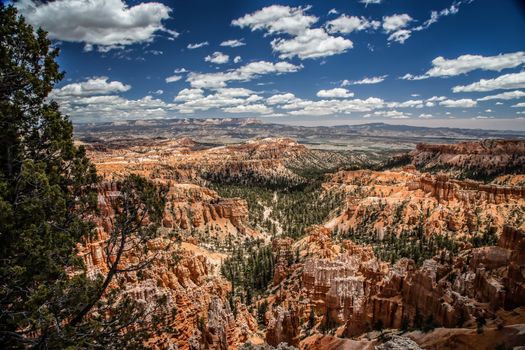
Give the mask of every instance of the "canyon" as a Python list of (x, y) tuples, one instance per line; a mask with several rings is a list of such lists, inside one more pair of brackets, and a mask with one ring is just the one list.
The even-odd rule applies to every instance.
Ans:
[[(120, 195), (119, 181), (129, 174), (142, 175), (164, 189), (166, 202), (159, 237), (148, 242), (148, 248), (157, 255), (141, 274), (131, 273), (123, 280), (126, 292), (147, 304), (153, 295), (166, 295), (168, 308), (175, 310), (168, 322), (174, 329), (152, 339), (150, 345), (158, 349), (239, 349), (292, 346), (302, 349), (387, 349), (396, 347), (419, 349), (492, 349), (498, 346), (508, 348), (525, 344), (525, 171), (525, 143), (521, 141), (478, 141), (448, 145), (419, 145), (408, 154), (408, 160), (388, 169), (377, 170), (390, 162), (388, 151), (382, 155), (308, 147), (290, 138), (260, 138), (236, 144), (211, 145), (184, 137), (176, 139), (113, 139), (106, 142), (84, 143), (103, 180), (98, 191), (100, 214), (96, 220), (96, 234), (78, 247), (91, 276), (105, 273), (105, 246), (114, 223), (113, 199)], [(248, 259), (250, 254), (238, 253), (242, 247), (269, 247), (272, 258), (270, 283), (262, 289), (248, 292), (239, 285), (247, 281), (232, 279), (222, 269), (226, 261), (238, 263), (235, 259)], [(305, 194), (311, 184), (318, 184), (311, 198), (329, 203), (325, 213), (307, 222), (313, 223), (292, 237), (267, 229), (277, 224), (290, 231), (292, 214), (299, 202), (287, 202), (291, 193)], [(491, 177), (482, 182), (476, 176), (489, 170)], [(134, 252), (129, 252), (126, 259), (134, 260)], [(223, 196), (232, 192), (239, 196)]]

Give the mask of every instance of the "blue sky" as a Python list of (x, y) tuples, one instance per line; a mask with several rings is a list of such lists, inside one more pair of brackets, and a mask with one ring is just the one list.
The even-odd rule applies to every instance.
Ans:
[(61, 48), (60, 65), (66, 72), (66, 78), (51, 95), (76, 122), (106, 121), (126, 119), (209, 117), (259, 117), (275, 122), (325, 125), (379, 121), (398, 124), (525, 129), (525, 7), (521, 1), (465, 0), (461, 1), (381, 0), (284, 1), (184, 1), (60, 0), (41, 3), (31, 0), (22, 0), (15, 4), (32, 24), (48, 30), (56, 45)]

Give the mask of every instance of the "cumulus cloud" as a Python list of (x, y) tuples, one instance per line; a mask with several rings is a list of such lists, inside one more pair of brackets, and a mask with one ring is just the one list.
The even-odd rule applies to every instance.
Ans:
[(173, 75), (165, 78), (166, 83), (170, 83), (178, 81), (182, 79), (182, 77), (177, 75)]
[(272, 109), (262, 104), (254, 104), (250, 105), (240, 105), (233, 107), (228, 107), (221, 109), (225, 112), (230, 113), (247, 113), (268, 114), (273, 113)]
[(153, 41), (156, 33), (164, 32), (171, 38), (177, 37), (178, 33), (165, 27), (162, 22), (170, 17), (171, 9), (167, 6), (157, 2), (141, 3), (130, 7), (123, 0), (59, 0), (47, 2), (28, 0), (22, 0), (14, 4), (29, 23), (36, 27), (41, 27), (49, 32), (49, 38), (72, 42), (85, 42), (87, 50), (92, 49), (94, 44), (107, 49), (121, 48), (127, 45)]
[(388, 110), (384, 111), (376, 111), (370, 114), (367, 114), (363, 116), (364, 118), (377, 117), (382, 117), (396, 119), (409, 119), (411, 114), (410, 113), (402, 112), (394, 110)]
[(187, 80), (192, 87), (201, 88), (218, 88), (225, 87), (229, 81), (249, 81), (263, 75), (272, 74), (279, 74), (296, 72), (302, 68), (302, 66), (295, 65), (284, 61), (273, 63), (265, 61), (255, 61), (235, 69), (223, 72), (209, 73), (198, 73), (192, 72), (188, 74)]
[(234, 39), (232, 40), (223, 41), (220, 45), (220, 46), (227, 47), (238, 47), (246, 45), (243, 41), (243, 39), (238, 39), (240, 40)]
[(228, 62), (229, 60), (229, 55), (225, 54), (221, 52), (214, 52), (213, 54), (206, 56), (204, 60), (207, 62), (209, 62), (217, 64), (224, 64)]
[(362, 85), (375, 84), (383, 82), (387, 77), (389, 75), (382, 75), (384, 76), (366, 77), (360, 80), (354, 81), (344, 80), (342, 81), (341, 86), (355, 85)]
[(525, 102), (520, 102), (522, 103), (518, 103), (516, 104), (511, 106), (511, 107), (518, 108), (525, 108)]
[(388, 41), (394, 41), (398, 42), (402, 44), (409, 38), (411, 34), (411, 30), (405, 29), (413, 19), (411, 16), (405, 13), (406, 14), (396, 14), (389, 16), (384, 16), (382, 26), (385, 32), (389, 34)]
[(369, 20), (364, 17), (350, 16), (344, 14), (339, 17), (333, 20), (327, 22), (326, 27), (329, 33), (336, 33), (338, 32), (347, 34), (356, 31), (360, 31), (368, 29), (378, 29), (382, 24), (378, 21), (373, 21)]
[(431, 114), (420, 114), (418, 118), (425, 119), (429, 119), (433, 117)]
[(513, 91), (503, 92), (503, 93), (492, 95), (486, 96), (478, 99), (478, 101), (499, 100), (507, 100), (516, 99), (520, 98), (525, 97), (525, 92), (519, 90), (515, 90)]
[(506, 74), (493, 79), (481, 79), (480, 81), (464, 86), (454, 86), (452, 91), (456, 93), (461, 92), (483, 92), (497, 90), (502, 89), (506, 90), (515, 89), (525, 88), (525, 71), (522, 72)]
[(387, 104), (389, 106), (387, 107), (396, 108), (422, 108), (423, 106), (423, 101), (421, 100), (407, 100), (409, 101), (399, 102), (391, 102)]
[(283, 94), (276, 94), (266, 99), (266, 103), (270, 105), (278, 105), (288, 103), (298, 99), (291, 93), (285, 93)]
[(470, 55), (471, 54), (462, 55), (454, 59), (445, 59), (444, 57), (440, 56), (432, 60), (433, 67), (424, 74), (419, 76), (413, 76), (407, 73), (408, 80), (417, 80), (426, 79), (432, 77), (446, 77), (455, 76), (468, 73), (475, 70), (495, 71), (499, 72), (504, 69), (517, 67), (525, 63), (525, 52), (520, 51), (518, 52), (503, 54), (492, 56)]
[(112, 95), (103, 95), (99, 96), (94, 96), (75, 98), (60, 102), (61, 110), (75, 119), (86, 119), (95, 120), (103, 118), (104, 120), (119, 119), (138, 119), (165, 118), (173, 106), (149, 95), (139, 99), (127, 99), (120, 96)]
[(187, 48), (191, 50), (201, 48), (209, 45), (210, 44), (206, 41), (198, 43), (191, 43), (187, 45)]
[[(193, 113), (196, 111), (206, 111), (212, 109), (220, 108), (224, 111), (225, 108), (234, 108), (228, 110), (229, 113), (245, 113), (241, 111), (250, 112), (249, 108), (252, 108), (251, 112), (255, 113), (264, 111), (257, 103), (257, 107), (247, 107), (253, 106), (255, 102), (261, 101), (262, 97), (258, 96), (256, 92), (243, 88), (216, 88), (213, 92), (206, 94), (203, 89), (197, 88), (186, 89), (180, 91), (174, 100), (177, 103), (175, 108), (182, 113)], [(271, 113), (271, 109), (267, 108), (264, 113)]]
[(242, 60), (241, 56), (235, 56), (235, 58), (233, 60), (234, 63), (236, 64), (242, 61)]
[(389, 16), (384, 16), (383, 18), (383, 22), (382, 26), (385, 31), (385, 32), (390, 33), (397, 31), (408, 26), (408, 25), (413, 19), (411, 16), (405, 13), (406, 14), (396, 14)]
[(273, 50), (278, 53), (281, 59), (296, 57), (302, 59), (311, 59), (329, 56), (342, 53), (353, 47), (353, 42), (342, 37), (337, 37), (329, 35), (324, 28), (311, 28), (312, 25), (318, 21), (318, 17), (306, 14), (310, 7), (292, 7), (280, 5), (272, 5), (232, 21), (232, 25), (249, 28), (253, 31), (260, 30), (266, 31), (266, 35), (273, 35), (286, 34), (286, 37), (279, 37), (272, 40), (271, 45)]
[(441, 106), (452, 108), (471, 108), (475, 107), (478, 103), (474, 100), (470, 99), (460, 99), (456, 100), (449, 99), (442, 101), (440, 103)]
[(384, 107), (385, 103), (382, 99), (374, 97), (370, 97), (364, 100), (360, 99), (331, 99), (327, 100), (325, 99), (316, 101), (297, 99), (289, 103), (283, 105), (281, 108), (287, 110), (289, 115), (327, 115), (350, 114), (354, 112), (367, 112)]
[(132, 87), (130, 86), (118, 81), (108, 81), (108, 77), (95, 77), (79, 83), (74, 83), (66, 85), (61, 88), (53, 90), (50, 97), (54, 99), (58, 99), (66, 97), (73, 97), (88, 96), (109, 94), (128, 91)]
[(319, 97), (324, 98), (349, 98), (354, 96), (354, 94), (346, 89), (342, 88), (333, 88), (335, 89), (325, 90), (319, 90), (316, 95)]
[[(153, 118), (159, 118), (166, 117), (170, 110), (174, 110), (173, 105), (148, 95), (138, 99), (128, 99), (117, 95), (128, 90), (132, 87), (117, 81), (108, 81), (107, 77), (88, 78), (85, 82), (68, 84), (59, 89), (55, 89), (50, 93), (50, 98), (57, 101), (62, 112), (69, 115), (75, 120), (98, 120), (102, 118), (105, 120), (122, 119)], [(162, 89), (151, 93), (159, 95), (163, 93)]]
[(272, 47), (274, 51), (278, 52), (281, 59), (291, 58), (295, 56), (301, 59), (309, 59), (330, 56), (342, 53), (353, 47), (353, 42), (342, 37), (336, 37), (328, 35), (324, 29), (320, 28), (315, 29), (307, 29), (302, 33), (290, 39), (281, 38), (275, 39), (271, 42)]
[(445, 96), (432, 96), (432, 97), (426, 100), (426, 101), (431, 102), (438, 102), (446, 100), (448, 98)]
[(238, 26), (242, 28), (247, 27), (253, 31), (260, 30), (266, 30), (269, 34), (284, 33), (294, 35), (299, 35), (312, 25), (318, 21), (317, 17), (310, 15), (306, 15), (305, 12), (311, 8), (309, 7), (292, 7), (280, 5), (272, 5), (232, 21), (232, 25)]

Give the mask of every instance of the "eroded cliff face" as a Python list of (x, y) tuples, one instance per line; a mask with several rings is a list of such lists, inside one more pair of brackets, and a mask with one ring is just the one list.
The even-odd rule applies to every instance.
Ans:
[(236, 184), (294, 182), (298, 183), (306, 180), (295, 170), (302, 169), (324, 171), (347, 165), (365, 164), (368, 160), (362, 155), (346, 154), (310, 149), (289, 138), (267, 138), (252, 140), (239, 144), (215, 147), (198, 143), (188, 138), (167, 140), (125, 140), (104, 145), (95, 144), (88, 147), (90, 157), (94, 159), (100, 174), (108, 179), (134, 173), (150, 178), (170, 180), (180, 183), (192, 183), (205, 185), (209, 179), (225, 181)]
[[(223, 199), (205, 185), (210, 177), (223, 177), (229, 181), (243, 178), (300, 180), (292, 167), (308, 165), (322, 169), (328, 169), (326, 154), (310, 150), (289, 139), (265, 139), (232, 146), (205, 148), (192, 140), (182, 139), (153, 143), (147, 141), (136, 146), (92, 151), (106, 180), (99, 193), (99, 205), (102, 215), (97, 220), (97, 234), (80, 249), (91, 275), (105, 271), (104, 245), (114, 217), (112, 202), (120, 193), (113, 179), (132, 172), (146, 176), (166, 190), (167, 205), (162, 223), (162, 237), (148, 243), (160, 255), (140, 278), (132, 274), (126, 277), (129, 292), (145, 303), (154, 295), (167, 295), (168, 307), (178, 310), (169, 321), (175, 330), (152, 340), (157, 348), (202, 349), (233, 349), (258, 333), (269, 344), (275, 346), (284, 342), (308, 350), (338, 348), (373, 349), (380, 342), (359, 336), (375, 328), (418, 328), (427, 323), (444, 327), (449, 333), (434, 331), (441, 343), (416, 332), (407, 335), (424, 348), (442, 348), (447, 341), (458, 342), (465, 337), (464, 349), (477, 344), (475, 318), (487, 318), (487, 334), (508, 345), (524, 340), (525, 334), (511, 324), (525, 324), (525, 190), (522, 177), (505, 175), (488, 184), (456, 178), (455, 168), (479, 165), (484, 169), (523, 164), (523, 145), (519, 142), (502, 143), (496, 141), (450, 146), (420, 146), (412, 154), (419, 169), (426, 163), (430, 169), (446, 164), (452, 170), (448, 175), (421, 173), (412, 166), (396, 171), (341, 171), (327, 176), (323, 189), (344, 194), (344, 200), (327, 223), (310, 227), (306, 236), (296, 241), (283, 237), (275, 237), (271, 240), (275, 264), (274, 276), (266, 294), (255, 298), (253, 310), (236, 301), (237, 317), (233, 315), (228, 297), (231, 287), (218, 273), (222, 262), (228, 255), (228, 248), (242, 243), (247, 238), (259, 238), (269, 242), (271, 237), (248, 227), (248, 202), (239, 198)], [(395, 264), (379, 260), (371, 246), (346, 239), (349, 231), (380, 240), (400, 240), (403, 234), (416, 233), (419, 240), (423, 237), (449, 237), (462, 240), (459, 253), (454, 256), (443, 250), (435, 257), (418, 264), (407, 258), (397, 259)], [(469, 239), (484, 232), (490, 232), (500, 238), (495, 246), (472, 248)], [(264, 328), (257, 327), (255, 309), (265, 299), (270, 307), (263, 317)], [(333, 154), (335, 165), (348, 160)], [(399, 343), (412, 343), (398, 338)]]
[(525, 188), (521, 186), (486, 185), (473, 181), (463, 181), (451, 179), (444, 175), (421, 174), (415, 170), (409, 168), (404, 171), (386, 171), (382, 172), (366, 171), (350, 171), (338, 172), (331, 176), (325, 185), (327, 189), (343, 191), (346, 197), (346, 205), (339, 215), (325, 225), (329, 228), (339, 232), (362, 231), (382, 239), (389, 234), (399, 235), (404, 232), (421, 232), (427, 236), (438, 235), (452, 235), (456, 238), (467, 237), (490, 230), (499, 235), (506, 224), (525, 229), (524, 211), (525, 197)]
[[(330, 250), (341, 252), (328, 258), (322, 250), (301, 251), (306, 258), (305, 263), (290, 266), (285, 276), (276, 288), (280, 291), (278, 303), (270, 298), (271, 309), (266, 338), (269, 343), (285, 342), (302, 346), (302, 341), (312, 343), (309, 333), (321, 330), (334, 332), (345, 337), (356, 337), (377, 327), (401, 329), (411, 327), (420, 327), (426, 324), (448, 328), (475, 327), (475, 318), (482, 317), (488, 320), (489, 327), (505, 327), (512, 314), (522, 315), (510, 322), (525, 322), (524, 273), (525, 269), (524, 256), (525, 233), (505, 225), (497, 246), (468, 249), (455, 257), (448, 255), (427, 260), (418, 268), (411, 259), (403, 258), (393, 265), (378, 260), (370, 247), (356, 245), (350, 241), (342, 241), (335, 250), (333, 245)], [(303, 242), (297, 242), (291, 250), (309, 242), (319, 248), (322, 233), (316, 232)], [(300, 320), (299, 324), (291, 320)]]
[[(205, 244), (197, 245), (199, 241), (194, 233), (208, 227), (218, 227), (213, 232), (217, 238), (217, 247), (227, 236), (240, 240), (258, 233), (246, 227), (245, 222), (247, 214), (246, 202), (239, 199), (226, 200), (219, 198), (214, 191), (194, 185), (159, 182), (158, 185), (168, 187), (167, 196), (168, 202), (163, 221), (160, 237), (147, 242), (150, 253), (155, 256), (152, 262), (140, 272), (140, 277), (134, 272), (127, 273), (118, 283), (125, 283), (127, 292), (141, 303), (147, 304), (151, 302), (153, 296), (165, 296), (167, 300), (166, 308), (173, 311), (172, 317), (168, 320), (168, 325), (172, 327), (172, 332), (160, 335), (151, 341), (155, 348), (164, 349), (176, 346), (180, 349), (231, 349), (244, 342), (257, 330), (257, 324), (254, 318), (243, 305), (239, 305), (237, 317), (234, 316), (227, 300), (232, 285), (218, 274), (221, 262), (227, 255), (223, 253), (206, 249)], [(101, 214), (96, 220), (96, 235), (79, 247), (80, 254), (86, 263), (88, 275), (93, 277), (107, 272), (105, 249), (107, 239), (112, 229), (114, 217), (113, 200), (120, 195), (117, 183), (106, 182), (101, 185), (98, 201)], [(124, 263), (136, 259), (135, 253), (131, 251), (123, 259)]]
[(410, 153), (413, 164), (420, 169), (426, 171), (445, 171), (460, 176), (473, 177), (477, 178), (488, 177), (511, 173), (521, 174), (525, 173), (525, 141), (521, 140), (483, 140), (478, 141), (439, 145), (433, 144), (418, 144), (415, 150)]

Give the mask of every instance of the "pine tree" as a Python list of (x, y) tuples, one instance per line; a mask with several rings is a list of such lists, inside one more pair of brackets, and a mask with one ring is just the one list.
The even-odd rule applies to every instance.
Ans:
[[(146, 324), (154, 325), (160, 314), (147, 318), (145, 313), (156, 313), (167, 300), (159, 298), (159, 309), (143, 310), (131, 298), (121, 294), (120, 288), (108, 288), (113, 281), (120, 286), (118, 274), (141, 270), (152, 258), (143, 250), (146, 259), (133, 266), (121, 266), (118, 259), (131, 243), (143, 243), (155, 235), (163, 205), (158, 190), (143, 178), (131, 177), (121, 183), (122, 196), (116, 201), (120, 211), (105, 249), (115, 260), (108, 259), (109, 274), (92, 280), (87, 277), (84, 264), (78, 255), (77, 244), (92, 236), (94, 225), (90, 220), (97, 215), (98, 177), (83, 148), (74, 146), (71, 122), (48, 97), (54, 86), (63, 76), (55, 60), (60, 51), (53, 49), (44, 30), (34, 31), (17, 12), (15, 8), (0, 3), (0, 282), (0, 349), (30, 348), (34, 349), (83, 348), (101, 347), (107, 349), (121, 348), (125, 345), (140, 349), (149, 335)], [(148, 218), (149, 225), (142, 225), (144, 216)]]

